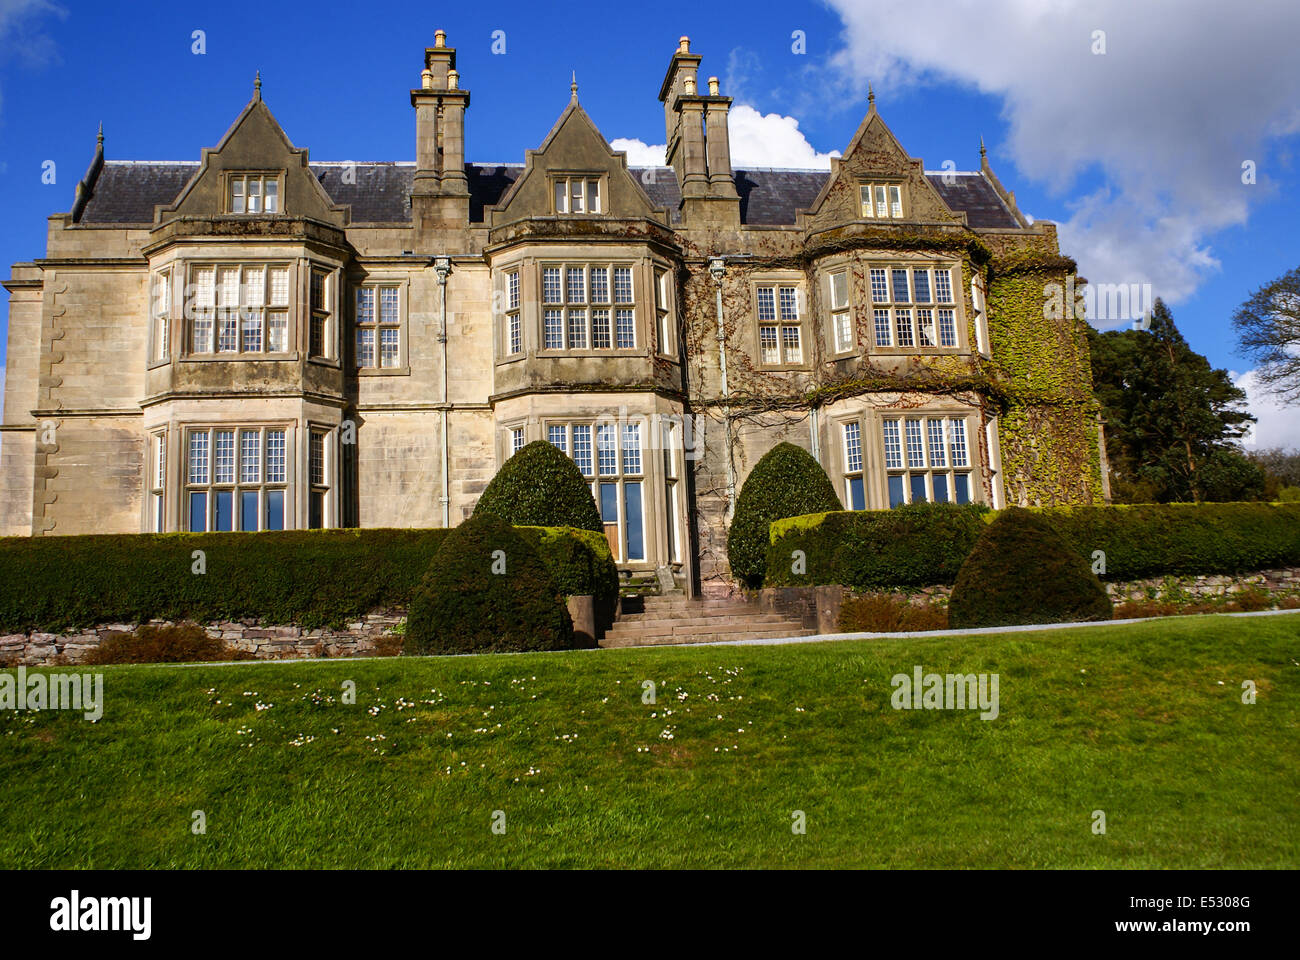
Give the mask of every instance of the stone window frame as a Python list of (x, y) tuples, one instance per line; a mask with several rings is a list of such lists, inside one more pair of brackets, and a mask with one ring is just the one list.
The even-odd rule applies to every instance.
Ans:
[[(969, 503), (989, 503), (985, 493), (987, 467), (984, 462), (980, 411), (970, 405), (957, 402), (930, 402), (913, 406), (863, 407), (842, 412), (828, 418), (833, 431), (831, 449), (833, 458), (830, 465), (837, 490), (847, 509), (852, 509), (850, 478), (860, 473), (863, 478), (864, 510), (891, 509), (887, 477), (892, 473), (906, 476), (912, 472), (969, 473)], [(899, 428), (904, 467), (897, 469), (887, 468), (884, 435), (884, 420), (920, 419), (924, 422), (933, 419), (964, 419), (968, 467), (954, 467), (950, 464), (944, 467), (908, 468), (905, 427)], [(850, 470), (846, 454), (845, 425), (852, 422), (859, 423), (862, 466), (860, 471)], [(928, 426), (922, 426), (922, 443), (928, 465), (930, 458)], [(910, 502), (910, 484), (904, 481), (904, 502)], [(955, 485), (949, 484), (949, 502), (955, 502)], [(927, 493), (932, 495), (934, 485), (931, 477), (927, 481)]]
[(166, 426), (149, 431), (146, 467), (147, 491), (147, 516), (146, 525), (149, 532), (160, 533), (166, 532), (167, 522), (168, 432)]
[[(550, 195), (550, 207), (552, 214), (558, 217), (608, 215), (608, 174), (604, 171), (591, 171), (571, 170), (569, 171), (552, 171), (548, 176), (548, 191)], [(573, 196), (572, 185), (575, 180), (583, 184), (582, 196), (584, 209), (576, 212), (571, 210)], [(590, 187), (595, 183), (598, 208), (594, 211), (589, 209)], [(558, 188), (561, 183), (565, 185), (564, 198), (565, 202), (561, 204)]]
[[(335, 527), (336, 505), (340, 460), (337, 441), (338, 431), (336, 424), (309, 420), (302, 432), (306, 449), (300, 454), (303, 458), (304, 469), (302, 473), (304, 483), (307, 529), (330, 529)], [(322, 496), (319, 525), (313, 522), (312, 512), (317, 494)], [(315, 445), (319, 436), (321, 445), (321, 474), (316, 473), (316, 454)]]
[[(176, 294), (175, 276), (179, 269), (175, 263), (171, 262), (151, 270), (149, 290), (149, 308), (148, 367), (159, 366), (171, 363), (175, 340), (172, 329), (172, 322), (176, 314), (175, 308)], [(160, 282), (166, 284), (165, 296), (160, 288)]]
[(673, 266), (666, 261), (652, 260), (650, 268), (655, 317), (655, 354), (675, 362), (679, 361), (679, 342), (676, 276)]
[[(866, 286), (865, 309), (868, 313), (869, 353), (881, 356), (938, 356), (967, 354), (971, 351), (963, 292), (963, 260), (938, 257), (929, 258), (871, 257), (862, 262)], [(956, 344), (952, 346), (922, 346), (918, 343), (920, 327), (919, 309), (934, 310), (935, 338), (939, 337), (939, 310), (952, 309)], [(910, 322), (913, 344), (905, 346), (899, 346), (897, 309), (908, 309), (913, 312)], [(893, 299), (893, 269), (907, 269), (909, 300), (906, 304)], [(949, 270), (952, 302), (941, 303), (933, 296), (937, 287), (934, 271)], [(923, 269), (929, 272), (930, 299), (919, 305), (916, 300), (914, 270)], [(879, 343), (876, 319), (876, 310), (888, 310), (890, 343), (885, 345)], [(871, 273), (872, 269), (884, 269), (887, 300), (876, 301)]]
[[(265, 170), (241, 169), (224, 171), (222, 179), (223, 193), (223, 213), (236, 216), (279, 216), (284, 214), (284, 170)], [(244, 185), (244, 206), (247, 207), (248, 192), (247, 184), (253, 181), (258, 182), (262, 209), (255, 212), (234, 210), (234, 185), (238, 182)], [(277, 209), (273, 211), (265, 210), (266, 186), (271, 183), (275, 184), (276, 203)]]
[[(809, 336), (809, 299), (805, 274), (797, 271), (770, 271), (752, 275), (749, 280), (749, 292), (753, 323), (752, 339), (756, 366), (764, 371), (801, 371), (811, 369), (813, 345)], [(780, 361), (775, 363), (764, 362), (762, 335), (763, 327), (777, 328), (777, 345)], [(779, 288), (794, 287), (797, 316), (794, 323), (786, 322), (781, 315), (781, 297)], [(795, 327), (799, 330), (800, 360), (794, 363), (786, 362), (785, 327)], [(775, 317), (770, 323), (760, 319), (759, 292), (760, 288), (777, 288), (773, 295)]]
[[(298, 288), (298, 261), (281, 257), (264, 259), (187, 258), (178, 263), (186, 281), (183, 293), (183, 339), (179, 359), (186, 361), (280, 360), (298, 359), (297, 324), (294, 319), (300, 312), (295, 292)], [(238, 314), (235, 333), (236, 347), (235, 351), (222, 351), (215, 349), (219, 345), (220, 329), (218, 323), (220, 270), (230, 268), (238, 269), (240, 273)], [(245, 290), (244, 273), (248, 269), (261, 269), (263, 273), (261, 351), (247, 351), (243, 349), (243, 318)], [(211, 351), (195, 350), (194, 322), (200, 309), (211, 309)], [(286, 341), (284, 350), (276, 351), (265, 349), (270, 343), (270, 317), (273, 307), (286, 313)], [(198, 287), (195, 277), (198, 271), (207, 268), (213, 269), (213, 306), (203, 308), (197, 303)], [(283, 268), (287, 271), (287, 304), (271, 304), (271, 270)]]
[[(410, 277), (404, 274), (378, 272), (353, 279), (349, 285), (349, 301), (351, 335), (348, 339), (350, 372), (359, 377), (392, 376), (408, 376), (412, 373), (409, 364), (409, 317)], [(363, 289), (374, 289), (374, 321), (364, 328), (375, 332), (375, 363), (381, 360), (380, 344), (381, 330), (398, 329), (398, 355), (396, 366), (360, 366), (360, 354), (358, 336), (363, 330), (360, 319), (358, 298)], [(398, 293), (398, 318), (396, 324), (380, 322), (382, 290), (396, 288)]]
[[(283, 494), (281, 530), (296, 529), (297, 473), (298, 422), (290, 420), (247, 421), (203, 421), (179, 423), (176, 431), (181, 443), (177, 467), (180, 473), (179, 504), (180, 530), (192, 532), (191, 494), (201, 492), (207, 494), (205, 530), (212, 533), (215, 512), (213, 492), (228, 489), (232, 495), (231, 532), (255, 532), (242, 529), (242, 494), (256, 489), (258, 504), (258, 531), (266, 530), (267, 493), (280, 490)], [(230, 431), (234, 436), (233, 479), (229, 482), (216, 480), (216, 448), (215, 435), (217, 431)], [(284, 431), (284, 480), (267, 480), (268, 452), (268, 434), (272, 431)], [(191, 436), (199, 433), (208, 434), (206, 480), (191, 481)], [(244, 433), (258, 432), (258, 480), (244, 481)]]
[[(638, 297), (641, 273), (646, 261), (626, 258), (575, 257), (562, 259), (546, 258), (534, 262), (537, 295), (537, 357), (627, 357), (647, 355), (646, 331), (642, 329), (642, 300)], [(591, 268), (608, 268), (608, 300), (594, 301), (591, 297)], [(546, 347), (547, 312), (560, 310), (563, 347)], [(610, 347), (595, 347), (594, 312), (608, 309)], [(585, 347), (572, 347), (571, 311), (585, 310)], [(619, 301), (616, 294), (615, 268), (630, 269), (631, 301)], [(570, 301), (569, 269), (584, 269), (584, 302)], [(631, 312), (633, 344), (629, 347), (619, 347), (619, 313)], [(560, 301), (548, 301), (545, 280), (547, 269), (560, 269)], [(518, 359), (513, 356), (504, 359)]]
[[(858, 193), (856, 204), (859, 219), (882, 220), (906, 220), (910, 206), (910, 199), (907, 181), (901, 178), (875, 177), (858, 181)], [(879, 213), (879, 198), (876, 193), (880, 189), (884, 189), (887, 214), (883, 215)], [(863, 190), (869, 190), (872, 201), (869, 208), (864, 202), (862, 195)], [(894, 200), (892, 193), (895, 189), (898, 193), (897, 213), (894, 209)]]

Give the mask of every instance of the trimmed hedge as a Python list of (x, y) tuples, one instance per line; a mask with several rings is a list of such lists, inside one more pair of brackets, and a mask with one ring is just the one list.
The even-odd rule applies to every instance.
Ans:
[(954, 629), (1033, 624), (1110, 620), (1113, 606), (1103, 585), (1083, 558), (1056, 532), (1052, 518), (1019, 507), (1000, 512), (981, 536), (958, 573), (948, 607), (949, 626)]
[(515, 527), (517, 533), (530, 543), (546, 565), (563, 596), (593, 596), (598, 630), (608, 628), (614, 621), (619, 600), (619, 575), (605, 534), (568, 527), (522, 527)]
[[(864, 589), (951, 584), (984, 529), (983, 517), (988, 511), (984, 506), (920, 503), (885, 511), (842, 511), (788, 519), (771, 525), (773, 541), (767, 551), (766, 586), (796, 586), (838, 584)], [(805, 573), (795, 573), (795, 550), (804, 551)]]
[[(204, 622), (254, 619), (267, 624), (297, 624), (307, 629), (345, 624), (378, 607), (407, 606), (448, 531), (437, 529), (359, 529), (239, 533), (97, 535), (0, 538), (0, 631), (12, 633), (34, 631), (63, 632), (104, 623), (141, 623), (154, 619)], [(569, 529), (525, 532), (564, 589), (617, 602), (617, 574), (602, 536)], [(206, 574), (192, 573), (194, 550), (205, 552)]]
[(1227, 574), (1300, 564), (1300, 504), (1238, 503), (1205, 503), (1096, 506), (1044, 509), (1054, 527), (1072, 547), (1091, 562), (1095, 550), (1105, 552), (1104, 580), (1127, 580), (1169, 575)]
[(491, 514), (513, 525), (522, 526), (574, 527), (600, 533), (604, 529), (589, 484), (572, 459), (548, 441), (535, 441), (526, 445), (506, 461), (481, 494), (474, 511), (475, 516)]
[[(1079, 555), (1092, 564), (1095, 550), (1105, 553), (1103, 580), (1129, 580), (1170, 575), (1228, 574), (1300, 564), (1300, 503), (1202, 503), (1035, 508)], [(836, 584), (865, 589), (900, 586), (951, 584), (981, 531), (969, 525), (971, 515), (991, 523), (997, 515), (978, 505), (917, 504), (891, 511), (838, 512), (791, 518), (772, 523), (766, 583), (771, 586)], [(807, 571), (802, 577), (791, 573), (791, 553), (798, 548), (806, 553)], [(900, 519), (907, 511), (919, 511), (908, 523)], [(962, 520), (953, 511), (969, 511)]]
[(443, 654), (570, 649), (574, 644), (573, 625), (560, 589), (528, 537), (492, 514), (474, 516), (448, 534), (412, 599), (406, 627), (404, 654)]
[(742, 486), (728, 534), (728, 557), (732, 574), (753, 587), (764, 580), (766, 551), (769, 541), (769, 528), (773, 521), (819, 511), (842, 509), (842, 505), (824, 469), (806, 450), (783, 441), (759, 459)]

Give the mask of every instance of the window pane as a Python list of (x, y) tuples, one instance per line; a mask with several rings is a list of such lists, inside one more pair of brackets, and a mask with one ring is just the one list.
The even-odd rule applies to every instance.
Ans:
[(620, 309), (616, 311), (616, 341), (618, 349), (634, 349), (636, 345), (634, 315), (632, 310)]
[(886, 465), (887, 469), (898, 469), (902, 467), (902, 458), (900, 436), (900, 425), (898, 420), (885, 420), (883, 424), (883, 434)]
[(325, 485), (325, 452), (326, 434), (319, 432), (312, 432), (309, 440), (310, 460), (310, 479), (312, 484), (320, 486)]
[(507, 290), (508, 308), (513, 309), (518, 308), (519, 304), (520, 291), (519, 282), (519, 273), (515, 271), (507, 274)]
[(563, 213), (567, 212), (567, 181), (562, 179), (555, 182), (554, 193), (555, 207), (556, 213)]
[(600, 213), (599, 180), (587, 180), (588, 213)]
[(800, 328), (796, 326), (785, 326), (782, 331), (785, 360), (786, 364), (796, 364), (802, 362), (802, 356), (800, 332)]
[(760, 330), (760, 343), (761, 361), (765, 364), (778, 364), (780, 359), (778, 345), (778, 339), (777, 326), (762, 326)]
[(954, 310), (941, 308), (938, 312), (939, 322), (938, 334), (939, 338), (939, 345), (945, 347), (953, 347), (957, 345)]
[(779, 287), (780, 314), (781, 320), (798, 320), (797, 295), (796, 287)]
[(232, 213), (245, 213), (244, 186), (244, 182), (242, 178), (235, 178), (230, 181), (231, 193), (231, 204), (230, 208)]
[(596, 349), (609, 349), (612, 345), (610, 319), (610, 311), (606, 309), (597, 309), (592, 311), (592, 347)]
[(517, 354), (522, 352), (522, 330), (520, 317), (518, 313), (511, 313), (508, 320), (509, 340), (509, 350), (512, 355)]
[(262, 352), (262, 315), (260, 310), (255, 311), (246, 311), (242, 321), (242, 349), (246, 352)]
[(260, 444), (260, 435), (258, 431), (243, 431), (240, 438), (241, 452), (240, 483), (259, 483), (261, 479)]
[(888, 208), (886, 198), (886, 188), (882, 185), (875, 187), (876, 204), (877, 208), (876, 212), (878, 217), (888, 217)]
[(867, 185), (862, 185), (859, 190), (860, 210), (863, 217), (872, 217), (872, 209), (871, 188)]
[(209, 434), (205, 431), (196, 431), (189, 434), (189, 483), (208, 483), (209, 448)]
[(770, 287), (760, 287), (757, 292), (758, 319), (761, 321), (766, 320), (772, 320), (776, 319), (775, 304), (775, 289)]
[(623, 447), (623, 473), (628, 474), (640, 474), (642, 470), (640, 424), (639, 422), (624, 424)]
[(385, 328), (380, 331), (381, 341), (380, 365), (387, 368), (398, 367), (400, 356), (399, 331), (393, 328)]
[(853, 345), (853, 332), (849, 312), (845, 311), (834, 315), (833, 322), (835, 331), (837, 350), (842, 351), (850, 349)]
[(189, 496), (189, 530), (195, 532), (202, 532), (207, 530), (207, 494), (202, 492), (191, 492)]
[(876, 309), (873, 311), (876, 343), (877, 346), (889, 346), (893, 343), (888, 309)]
[(911, 503), (921, 503), (927, 501), (926, 486), (926, 474), (910, 474), (910, 481)]
[(889, 502), (891, 510), (905, 503), (903, 476), (896, 474), (889, 476), (888, 481)]
[(357, 363), (359, 367), (370, 368), (375, 366), (375, 333), (374, 329), (366, 330), (358, 329), (356, 333), (357, 341)]
[(965, 420), (961, 418), (953, 418), (949, 421), (950, 429), (951, 455), (952, 465), (958, 467), (969, 467)]
[(833, 309), (840, 309), (847, 306), (848, 294), (847, 271), (831, 274), (830, 281), (831, 305)]
[(286, 434), (284, 430), (268, 430), (266, 436), (266, 482), (271, 483), (285, 483), (285, 442)]
[(233, 430), (225, 431), (219, 430), (214, 432), (214, 472), (213, 483), (234, 483), (235, 473), (235, 435)]
[(214, 502), (214, 522), (213, 529), (217, 531), (233, 531), (233, 490), (219, 490), (213, 492)]
[(955, 502), (959, 504), (966, 504), (970, 502), (969, 478), (969, 474), (964, 473), (954, 474)]
[(845, 458), (846, 472), (860, 472), (863, 466), (861, 448), (860, 424), (856, 422), (844, 424)]
[(896, 268), (892, 270), (892, 288), (894, 301), (898, 303), (906, 303), (910, 302), (908, 282), (908, 271), (905, 269)]
[(289, 272), (287, 267), (271, 268), (270, 275), (270, 294), (271, 304), (277, 306), (287, 306), (289, 301)]
[(257, 491), (244, 490), (240, 495), (240, 531), (255, 531), (259, 529), (259, 519), (258, 515), (259, 495)]
[(563, 452), (568, 453), (567, 428), (563, 425), (550, 425), (548, 428), (548, 441), (558, 449)]
[(609, 267), (592, 267), (589, 272), (590, 292), (591, 303), (609, 303)]
[(221, 311), (218, 320), (218, 352), (236, 352), (238, 344), (238, 310), (233, 308)]
[(896, 309), (895, 314), (898, 347), (909, 347), (914, 346), (914, 338), (912, 324), (912, 315), (910, 309)]
[(860, 475), (859, 476), (849, 477), (848, 484), (850, 507), (851, 510), (865, 510), (864, 478)]
[(548, 267), (543, 269), (543, 298), (545, 303), (562, 303), (561, 273), (559, 267)]
[(320, 529), (323, 527), (324, 505), (325, 492), (319, 491), (312, 491), (309, 500), (309, 511), (308, 526), (312, 529)]
[(275, 490), (266, 492), (266, 519), (265, 530), (284, 530), (284, 490)]
[(905, 421), (908, 468), (922, 468), (926, 466), (922, 436), (921, 421), (917, 419), (908, 419)]
[(897, 186), (889, 186), (889, 195), (891, 210), (891, 216), (897, 218), (902, 217), (901, 188)]
[(380, 323), (395, 324), (399, 322), (399, 290), (395, 287), (382, 287), (380, 291)]
[(600, 507), (602, 522), (606, 524), (614, 525), (618, 524), (618, 507), (617, 484), (613, 483), (603, 483), (599, 484), (600, 492)]
[(573, 438), (573, 458), (582, 473), (587, 476), (592, 475), (592, 446), (591, 427), (587, 425), (576, 425), (572, 428)]
[(920, 345), (924, 347), (931, 347), (935, 345), (936, 339), (933, 317), (933, 309), (917, 309), (917, 331)]
[(951, 272), (947, 269), (935, 270), (934, 275), (937, 302), (944, 303), (953, 303), (951, 283)]
[(934, 491), (934, 502), (939, 503), (945, 503), (949, 501), (948, 486), (948, 476), (944, 473), (935, 473), (932, 479)]
[(882, 268), (872, 268), (870, 272), (872, 297), (873, 302), (880, 303), (885, 303), (889, 302), (889, 298), (886, 269)]
[(563, 311), (555, 309), (549, 309), (545, 311), (544, 326), (544, 348), (549, 349), (564, 349), (564, 332)]
[(929, 271), (924, 269), (913, 269), (913, 280), (915, 292), (915, 298), (917, 303), (931, 303), (929, 276)]
[(567, 293), (567, 302), (573, 304), (582, 304), (586, 302), (585, 273), (583, 268), (571, 268), (566, 269)]
[(603, 476), (616, 475), (618, 471), (618, 462), (617, 439), (615, 428), (612, 424), (599, 424), (596, 429), (596, 442), (599, 473)]
[(287, 339), (288, 324), (287, 313), (280, 311), (269, 313), (268, 322), (268, 350), (272, 352), (283, 352), (287, 350)]
[(628, 482), (623, 485), (626, 509), (626, 556), (629, 561), (645, 560), (644, 531), (642, 509), (642, 484), (638, 482)]
[(944, 438), (945, 421), (941, 419), (931, 419), (927, 421), (929, 448), (930, 466), (935, 467), (946, 467), (946, 456)]
[(570, 212), (575, 213), (580, 213), (584, 212), (583, 194), (583, 180), (575, 178), (569, 181), (570, 185)]
[(587, 349), (587, 339), (586, 310), (568, 310), (569, 345), (570, 349)]
[(270, 213), (275, 213), (278, 209), (278, 181), (274, 180), (267, 180), (265, 187), (266, 191), (265, 202), (265, 212)]
[(632, 278), (632, 269), (628, 267), (614, 267), (614, 283), (615, 303), (633, 303)]

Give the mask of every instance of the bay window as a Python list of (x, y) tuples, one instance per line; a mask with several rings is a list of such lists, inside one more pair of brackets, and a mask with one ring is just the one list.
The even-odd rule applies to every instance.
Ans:
[(187, 306), (189, 325), (189, 352), (193, 354), (231, 354), (282, 353), (288, 351), (289, 311), (289, 267), (284, 265), (244, 265), (196, 264), (191, 267)]
[(959, 346), (957, 322), (957, 307), (953, 297), (952, 266), (898, 266), (874, 266), (869, 269), (872, 300), (875, 347), (880, 348), (898, 347), (908, 349), (955, 348)]
[(549, 351), (583, 351), (632, 350), (636, 348), (635, 303), (632, 266), (616, 264), (567, 264), (542, 266), (542, 348)]
[(642, 452), (643, 426), (641, 421), (596, 420), (589, 422), (553, 422), (546, 425), (547, 440), (572, 458), (582, 474), (589, 481), (615, 560), (620, 563), (645, 561), (647, 554), (645, 526), (644, 475)]
[(889, 504), (891, 508), (907, 503), (928, 502), (951, 502), (962, 504), (971, 502), (973, 494), (966, 418), (947, 416), (918, 416), (883, 419), (882, 434)]
[(185, 474), (185, 509), (188, 531), (276, 530), (285, 529), (287, 485), (286, 429), (279, 427), (224, 426), (208, 428), (192, 428), (187, 431)]

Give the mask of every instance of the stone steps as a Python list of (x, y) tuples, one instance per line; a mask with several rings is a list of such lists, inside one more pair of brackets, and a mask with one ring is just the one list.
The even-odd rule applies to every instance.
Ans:
[(812, 635), (815, 631), (806, 629), (801, 621), (783, 614), (766, 611), (740, 597), (723, 597), (692, 600), (674, 596), (644, 597), (640, 606), (624, 605), (630, 612), (622, 613), (600, 642), (600, 646), (609, 648), (633, 646), (696, 643), (714, 641), (766, 639)]

